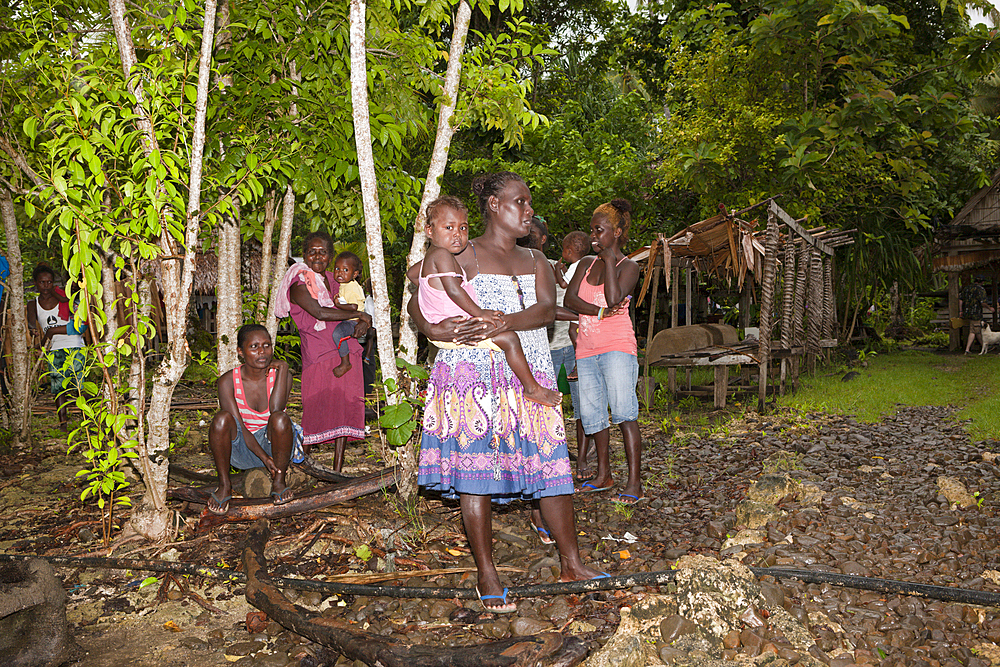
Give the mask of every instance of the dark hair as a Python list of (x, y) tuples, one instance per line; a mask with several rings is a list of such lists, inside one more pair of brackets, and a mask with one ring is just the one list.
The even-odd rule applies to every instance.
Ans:
[(247, 339), (251, 334), (262, 331), (268, 335), (268, 339), (270, 339), (270, 335), (266, 327), (260, 324), (254, 323), (248, 323), (241, 326), (237, 333), (237, 347), (242, 348)]
[(447, 195), (438, 197), (429, 204), (426, 209), (426, 225), (434, 225), (433, 220), (441, 209), (449, 208), (461, 213), (467, 213), (468, 209), (464, 202), (457, 197)]
[(48, 265), (43, 263), (36, 266), (32, 274), (32, 278), (33, 282), (38, 280), (38, 279), (42, 274), (47, 273), (51, 275), (54, 281), (56, 277), (55, 271)]
[(476, 195), (478, 208), (484, 224), (487, 220), (487, 213), (489, 209), (489, 198), (494, 196), (498, 197), (507, 184), (513, 181), (519, 181), (523, 183), (523, 178), (514, 172), (506, 171), (477, 176), (472, 183), (472, 191)]
[(303, 249), (303, 255), (305, 255), (306, 250), (312, 241), (318, 239), (322, 240), (326, 243), (328, 251), (331, 255), (333, 252), (333, 241), (329, 233), (319, 230), (308, 233), (304, 238), (302, 247)]
[(334, 258), (334, 265), (341, 260), (346, 259), (352, 262), (357, 271), (362, 272), (363, 270), (363, 264), (360, 258), (355, 253), (348, 251), (342, 251)]
[(628, 239), (628, 234), (631, 222), (631, 215), (632, 205), (628, 200), (619, 198), (599, 206), (594, 210), (594, 215), (601, 214), (606, 215), (615, 228), (622, 230), (622, 246)]
[(539, 237), (544, 237), (545, 240), (539, 243), (537, 247), (534, 244), (530, 233), (523, 237), (519, 238), (516, 242), (518, 246), (532, 248), (540, 251), (544, 251), (544, 247), (548, 241), (548, 228), (545, 220), (541, 216), (535, 215), (531, 221), (532, 227), (539, 232)]
[(578, 230), (566, 235), (563, 240), (563, 247), (569, 245), (578, 251), (581, 255), (586, 255), (590, 245), (590, 236), (585, 232)]

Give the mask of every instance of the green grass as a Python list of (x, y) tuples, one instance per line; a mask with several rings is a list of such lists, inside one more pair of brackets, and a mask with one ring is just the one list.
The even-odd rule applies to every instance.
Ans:
[(808, 411), (817, 410), (855, 415), (860, 420), (871, 422), (893, 413), (901, 406), (953, 405), (959, 408), (958, 419), (971, 419), (966, 428), (973, 440), (1000, 439), (1000, 396), (996, 390), (1000, 373), (1000, 355), (943, 355), (918, 351), (903, 351), (867, 357), (868, 368), (855, 368), (861, 375), (846, 383), (841, 380), (846, 371), (839, 372), (829, 377), (823, 375), (830, 370), (819, 370), (816, 377), (800, 376), (800, 387), (797, 393), (779, 398), (779, 404)]

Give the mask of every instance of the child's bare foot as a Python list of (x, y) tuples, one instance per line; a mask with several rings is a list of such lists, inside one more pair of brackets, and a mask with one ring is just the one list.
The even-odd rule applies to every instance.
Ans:
[(349, 371), (351, 370), (352, 366), (350, 362), (349, 356), (342, 357), (341, 363), (333, 369), (333, 373), (337, 378), (341, 377)]
[(528, 400), (545, 406), (554, 407), (561, 404), (563, 396), (560, 392), (544, 388), (536, 382), (533, 387), (524, 387), (523, 392), (524, 398)]

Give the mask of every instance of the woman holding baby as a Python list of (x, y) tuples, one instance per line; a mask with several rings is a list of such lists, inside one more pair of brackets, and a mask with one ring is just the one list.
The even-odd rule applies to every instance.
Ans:
[[(542, 516), (559, 549), (562, 581), (590, 579), (603, 574), (584, 565), (578, 551), (572, 496), (573, 484), (561, 408), (526, 399), (521, 386), (502, 353), (471, 346), (438, 351), (428, 385), (419, 466), (419, 484), (449, 497), (458, 497), (470, 546), (477, 565), (477, 589), (485, 610), (500, 614), (517, 610), (498, 574), (492, 556), (492, 500), (503, 503), (518, 499), (538, 501)], [(472, 184), (485, 229), (483, 235), (452, 251), (481, 308), (501, 313), (498, 317), (482, 318), (453, 317), (431, 324), (420, 312), (417, 299), (411, 299), (409, 311), (419, 329), (430, 339), (473, 345), (497, 334), (515, 330), (534, 379), (550, 390), (556, 387), (545, 327), (554, 320), (554, 276), (542, 253), (517, 246), (516, 240), (529, 233), (533, 213), (530, 190), (519, 176), (508, 171), (478, 177)]]

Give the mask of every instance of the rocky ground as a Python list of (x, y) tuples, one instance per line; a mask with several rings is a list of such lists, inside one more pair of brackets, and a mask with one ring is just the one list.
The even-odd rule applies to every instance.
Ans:
[[(296, 603), (401, 642), (445, 646), (555, 630), (587, 641), (592, 665), (691, 664), (914, 665), (983, 667), (1000, 664), (1000, 609), (891, 593), (754, 576), (744, 567), (783, 567), (940, 585), (1000, 593), (1000, 468), (996, 459), (997, 443), (971, 443), (948, 408), (908, 408), (874, 425), (822, 414), (713, 413), (700, 428), (685, 428), (660, 415), (643, 422), (646, 499), (634, 508), (611, 502), (617, 493), (579, 494), (575, 500), (583, 557), (612, 574), (677, 570), (676, 583), (589, 594), (520, 599), (516, 614), (494, 617), (469, 600), (369, 598), (286, 591)], [(273, 623), (253, 616), (241, 586), (201, 577), (159, 575), (145, 586), (149, 572), (57, 567), (69, 596), (68, 615), (81, 666), (151, 665), (166, 666), (351, 664)], [(417, 512), (405, 513), (392, 495), (375, 494), (347, 504), (273, 523), (267, 555), (275, 576), (366, 581), (384, 572), (408, 573), (396, 583), (435, 587), (473, 587), (473, 567), (455, 504), (427, 497)], [(53, 435), (35, 453), (17, 452), (4, 456), (0, 481), (0, 552), (52, 555), (102, 554), (96, 507), (79, 501), (78, 462)], [(496, 556), (508, 586), (554, 582), (558, 576), (558, 555), (529, 529), (526, 506), (514, 504), (495, 512)], [(226, 525), (199, 536), (191, 528), (202, 507), (174, 504), (190, 524), (177, 542), (161, 548), (125, 543), (113, 555), (130, 558), (158, 558), (238, 569), (244, 525)], [(176, 464), (210, 470), (200, 425), (208, 414), (191, 411), (178, 416)], [(373, 448), (358, 444), (348, 452), (349, 474), (379, 468)], [(616, 446), (616, 480), (624, 481), (624, 460)]]

